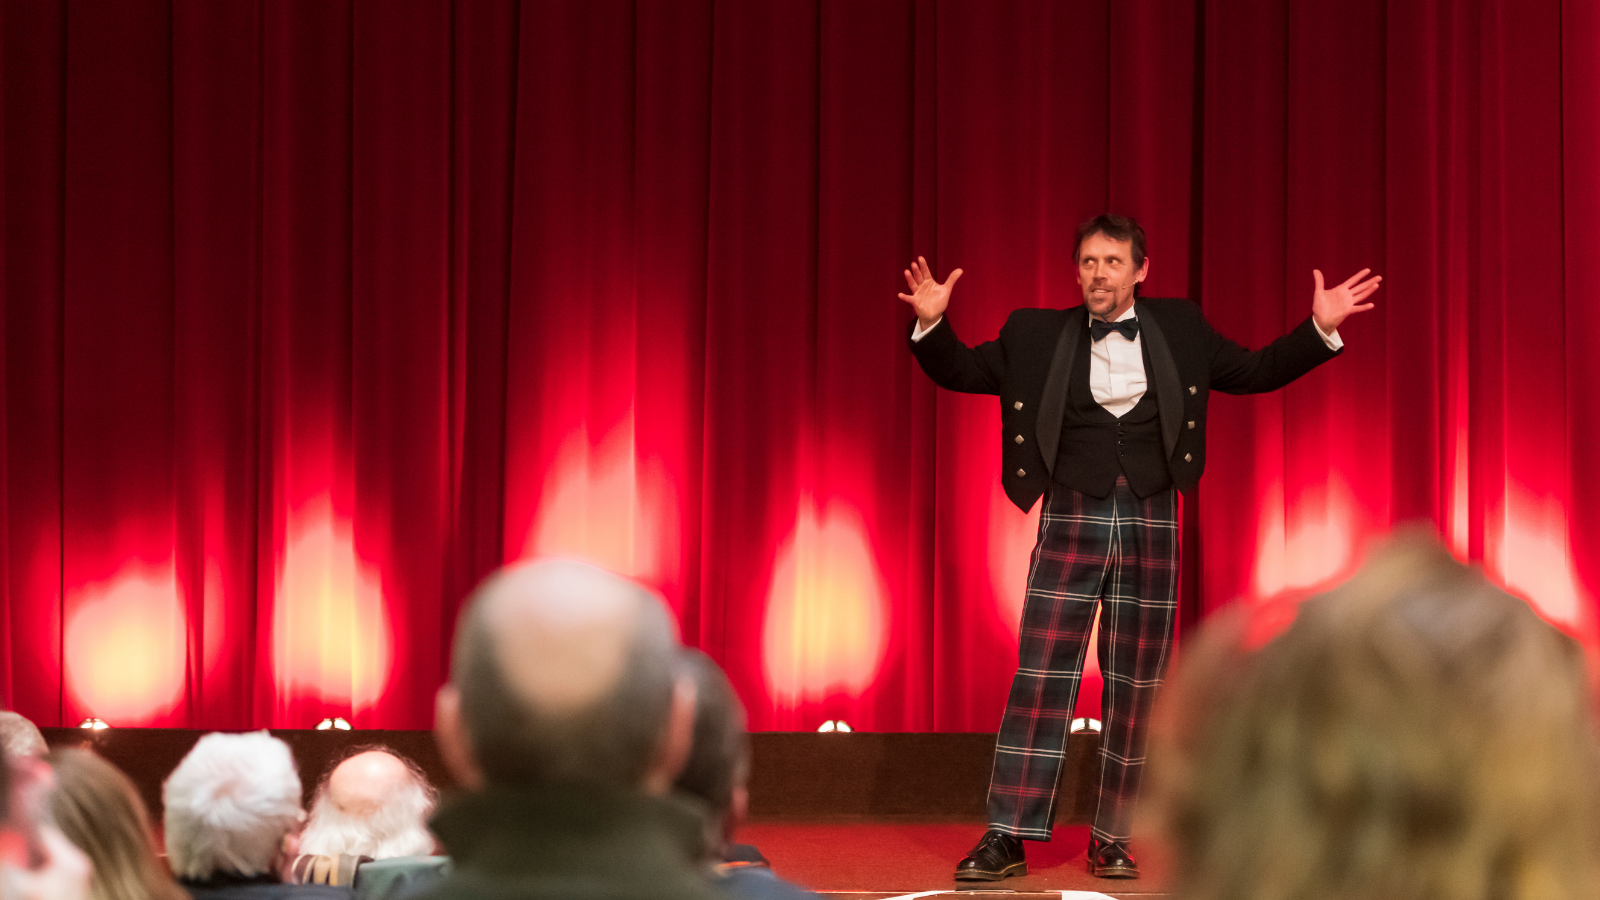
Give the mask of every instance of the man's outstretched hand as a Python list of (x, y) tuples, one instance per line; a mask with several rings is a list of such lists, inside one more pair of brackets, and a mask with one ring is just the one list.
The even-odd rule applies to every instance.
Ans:
[(903, 274), (912, 293), (897, 294), (901, 299), (911, 304), (916, 312), (922, 330), (930, 328), (941, 319), (948, 304), (952, 289), (962, 274), (962, 270), (958, 268), (952, 271), (943, 285), (934, 280), (931, 269), (924, 258), (919, 256)]
[(1366, 301), (1380, 286), (1383, 277), (1376, 276), (1360, 281), (1371, 269), (1362, 269), (1344, 282), (1332, 288), (1325, 288), (1323, 275), (1319, 270), (1313, 269), (1315, 288), (1313, 300), (1313, 318), (1324, 334), (1332, 334), (1349, 315), (1372, 309), (1374, 304)]

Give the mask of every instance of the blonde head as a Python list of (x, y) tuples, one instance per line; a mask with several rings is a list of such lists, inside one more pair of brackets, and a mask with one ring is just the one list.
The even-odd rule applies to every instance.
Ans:
[(1246, 649), (1241, 615), (1224, 616), (1189, 650), (1164, 703), (1152, 767), (1153, 811), (1175, 858), (1179, 896), (1191, 900), (1563, 900), (1592, 896), (1600, 883), (1597, 748), (1583, 654), (1577, 644), (1431, 541), (1413, 535), (1384, 547), (1348, 584), (1304, 603), (1291, 627), (1257, 651)]
[(61, 832), (88, 857), (92, 864), (91, 897), (95, 900), (183, 900), (187, 897), (156, 853), (148, 812), (131, 780), (110, 763), (87, 749), (65, 749), (52, 752), (47, 759), (54, 770), (54, 785), (49, 799), (50, 815)]

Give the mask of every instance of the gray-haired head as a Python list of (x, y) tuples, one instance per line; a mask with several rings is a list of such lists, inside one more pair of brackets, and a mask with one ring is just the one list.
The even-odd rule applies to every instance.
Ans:
[(353, 754), (332, 768), (318, 786), (304, 830), (300, 835), (300, 852), (321, 856), (369, 856), (375, 859), (390, 859), (400, 856), (426, 856), (434, 851), (433, 835), (428, 832), (428, 819), (440, 796), (416, 764), (384, 747), (370, 747)]
[(254, 876), (272, 872), (278, 863), (285, 835), (298, 828), (302, 818), (301, 783), (288, 745), (264, 731), (241, 734), (212, 733), (204, 735), (163, 784), (165, 843), (174, 873), (182, 878), (200, 880), (219, 874)]
[(460, 717), (473, 760), (488, 784), (507, 785), (594, 783), (638, 787), (652, 769), (674, 701), (676, 639), (673, 621), (660, 598), (636, 583), (589, 565), (567, 560), (546, 560), (511, 566), (489, 577), (469, 598), (458, 625), (452, 660), (452, 683), (459, 696)]
[(0, 711), (0, 748), (7, 758), (30, 756), (41, 756), (49, 751), (42, 734), (33, 722), (20, 714), (12, 711)]

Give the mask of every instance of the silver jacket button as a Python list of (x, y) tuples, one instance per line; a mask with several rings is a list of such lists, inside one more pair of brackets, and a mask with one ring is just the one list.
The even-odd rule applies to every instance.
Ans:
[(1196, 427), (1196, 422), (1193, 420), (1189, 420), (1187, 423), (1187, 428), (1191, 430)]
[(1192, 454), (1186, 453), (1184, 457), (1184, 462), (1192, 462)]
[(1019, 434), (1015, 436), (1014, 441), (1016, 444), (1020, 444), (1024, 443), (1024, 436)]
[(1019, 468), (1016, 472), (1017, 477), (1025, 477), (1027, 472), (1023, 469)]
[(1191, 395), (1197, 394), (1197, 386), (1189, 386), (1188, 390)]
[(1013, 406), (1015, 410), (1019, 410), (1023, 409), (1024, 403), (1020, 400), (1014, 402)]

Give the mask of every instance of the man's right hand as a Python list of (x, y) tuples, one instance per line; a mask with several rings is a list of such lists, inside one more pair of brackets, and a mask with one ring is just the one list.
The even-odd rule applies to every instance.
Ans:
[(916, 312), (921, 329), (925, 331), (935, 325), (943, 317), (953, 287), (962, 274), (962, 270), (958, 268), (952, 271), (943, 285), (934, 280), (931, 269), (924, 258), (919, 256), (903, 274), (912, 293), (897, 294), (901, 299), (911, 304)]

